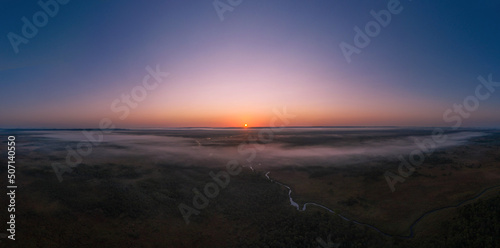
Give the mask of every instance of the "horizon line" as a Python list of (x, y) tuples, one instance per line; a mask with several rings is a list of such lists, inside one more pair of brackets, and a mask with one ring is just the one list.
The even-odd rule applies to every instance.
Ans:
[[(455, 128), (448, 126), (398, 126), (384, 125), (379, 126), (375, 125), (371, 126), (367, 125), (359, 126), (354, 125), (352, 126), (340, 125), (342, 126), (326, 126), (322, 125), (320, 126), (297, 126), (275, 127), (264, 126), (246, 127), (237, 126), (227, 127), (194, 126), (190, 127), (141, 127), (121, 128), (105, 129), (108, 130), (112, 130), (116, 131), (125, 130), (151, 130), (158, 129), (156, 130), (175, 129), (200, 129), (204, 128), (217, 129), (251, 129), (274, 128), (434, 128), (451, 129)], [(44, 128), (38, 127), (16, 128), (4, 128), (0, 127), (0, 130), (58, 130), (65, 131), (88, 130), (101, 130), (101, 128), (84, 128), (80, 127), (74, 128)], [(500, 129), (500, 127), (486, 126), (471, 126), (467, 127), (461, 127), (455, 129)]]

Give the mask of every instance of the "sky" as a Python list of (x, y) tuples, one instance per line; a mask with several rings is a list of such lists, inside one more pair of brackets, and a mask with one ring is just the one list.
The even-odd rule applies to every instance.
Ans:
[[(500, 127), (500, 86), (489, 90), (478, 81), (478, 76), (500, 83), (500, 21), (498, 1), (364, 0), (273, 1), (255, 0), (186, 1), (50, 0), (32, 1), (2, 0), (0, 7), (0, 128), (97, 128), (103, 118), (109, 119), (118, 128), (166, 127), (241, 127), (246, 122), (250, 127), (269, 126), (278, 108), (296, 116), (288, 125), (297, 126), (449, 126)], [(355, 42), (357, 26), (370, 41)], [(360, 53), (345, 54), (340, 44), (347, 44)], [(372, 13), (390, 13), (390, 21), (382, 15), (382, 26)], [(459, 113), (453, 105), (464, 105), (465, 98), (469, 107)], [(486, 99), (477, 99), (476, 92), (480, 86), (480, 94)], [(366, 27), (371, 25), (371, 37), (367, 35)]]

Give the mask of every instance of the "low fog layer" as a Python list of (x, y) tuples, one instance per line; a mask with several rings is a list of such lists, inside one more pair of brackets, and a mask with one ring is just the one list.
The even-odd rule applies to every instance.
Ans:
[[(221, 129), (195, 130), (189, 129), (142, 131), (133, 130), (129, 131), (121, 131), (104, 135), (102, 142), (93, 144), (92, 152), (88, 157), (111, 157), (144, 156), (155, 163), (168, 164), (174, 162), (181, 165), (218, 166), (224, 165), (226, 161), (236, 159), (247, 165), (260, 165), (264, 167), (287, 165), (309, 165), (308, 161), (327, 161), (331, 164), (348, 164), (369, 159), (374, 156), (394, 158), (400, 155), (406, 156), (412, 151), (419, 148), (416, 143), (425, 140), (432, 140), (432, 130), (368, 129), (326, 129), (294, 128), (275, 133), (270, 143), (254, 142), (248, 141), (258, 137), (259, 129), (253, 130), (236, 129), (232, 130)], [(78, 142), (89, 142), (82, 131), (41, 131), (30, 133), (36, 137), (52, 140), (51, 144), (55, 144), (76, 149)], [(450, 132), (446, 133), (446, 141), (439, 143), (432, 143), (436, 149), (462, 145), (472, 138), (484, 136), (487, 132), (470, 131)]]

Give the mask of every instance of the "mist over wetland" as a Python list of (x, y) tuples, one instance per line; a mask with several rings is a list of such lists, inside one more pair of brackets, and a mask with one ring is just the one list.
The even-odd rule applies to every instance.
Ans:
[[(20, 229), (24, 233), (30, 233), (30, 238), (24, 238), (19, 245), (92, 244), (102, 241), (110, 247), (139, 244), (148, 240), (172, 244), (176, 247), (212, 243), (253, 247), (264, 244), (287, 232), (309, 234), (312, 242), (322, 235), (350, 247), (368, 242), (380, 245), (413, 245), (422, 242), (432, 242), (427, 233), (436, 231), (426, 223), (430, 218), (417, 219), (428, 212), (470, 200), (485, 188), (497, 186), (500, 176), (498, 165), (500, 158), (499, 132), (491, 129), (476, 129), (444, 130), (447, 140), (434, 147), (421, 166), (403, 182), (396, 182), (397, 191), (391, 192), (386, 176), (387, 170), (398, 174), (399, 156), (407, 158), (411, 152), (419, 148), (418, 143), (432, 136), (432, 128), (307, 128), (284, 128), (263, 142), (257, 138), (263, 128), (191, 128), (140, 130), (116, 130), (103, 136), (102, 141), (91, 146), (91, 152), (79, 143), (90, 142), (83, 132), (93, 130), (8, 130), (20, 137), (17, 152), (26, 155), (17, 162), (24, 168), (18, 173), (23, 182), (20, 220), (24, 223)], [(214, 224), (228, 227), (217, 232), (207, 227)], [(69, 162), (79, 164), (67, 168), (54, 166), (54, 163), (64, 164)], [(235, 161), (234, 174), (226, 167), (229, 161)], [(314, 203), (305, 211), (296, 211), (306, 203)], [(64, 233), (72, 238), (58, 237), (54, 233)], [(219, 188), (205, 190), (211, 183)], [(330, 223), (326, 229), (317, 223)], [(228, 232), (239, 233), (228, 237)], [(276, 224), (284, 221), (285, 227)], [(342, 216), (330, 213), (325, 208)]]
[(192, 1), (45, 0), (27, 1), (0, 0), (0, 149), (0, 248), (98, 248), (166, 248), (382, 248), (500, 248), (500, 25), (500, 1), (354, 0), (230, 0)]

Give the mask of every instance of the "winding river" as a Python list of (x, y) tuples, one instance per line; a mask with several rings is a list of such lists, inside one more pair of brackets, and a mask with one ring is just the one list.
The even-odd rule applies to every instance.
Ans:
[(451, 208), (455, 208), (459, 207), (465, 203), (474, 200), (478, 198), (488, 191), (500, 187), (500, 185), (489, 187), (483, 190), (472, 198), (462, 201), (455, 205), (443, 207), (431, 210), (424, 213), (418, 218), (410, 225), (410, 234), (406, 236), (396, 235), (392, 235), (387, 233), (372, 225), (354, 220), (348, 218), (342, 215), (323, 205), (317, 203), (311, 202), (305, 203), (301, 209), (298, 203), (294, 201), (291, 195), (292, 191), (290, 187), (284, 184), (270, 178), (269, 175), (270, 172), (268, 172), (264, 175), (268, 178), (267, 179), (284, 187), (289, 190), (289, 195), (290, 205), (295, 207), (299, 211), (305, 211), (309, 205), (317, 206), (337, 215), (343, 219), (354, 223), (360, 225), (368, 227), (386, 236), (391, 237), (406, 238), (410, 238), (414, 237), (414, 228), (418, 222), (419, 222), (426, 216), (432, 213), (442, 210)]

